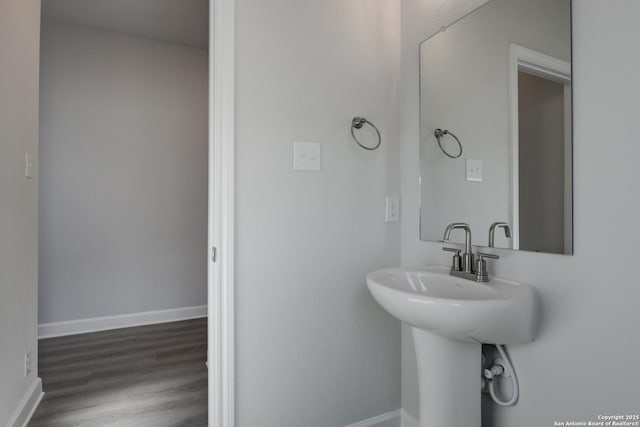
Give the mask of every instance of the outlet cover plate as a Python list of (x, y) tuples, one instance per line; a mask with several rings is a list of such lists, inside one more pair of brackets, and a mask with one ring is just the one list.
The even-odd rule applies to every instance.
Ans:
[(400, 198), (392, 196), (387, 196), (385, 200), (385, 222), (399, 222), (400, 214)]
[(30, 374), (32, 369), (32, 365), (31, 352), (29, 351), (25, 353), (24, 360), (24, 377), (27, 378)]

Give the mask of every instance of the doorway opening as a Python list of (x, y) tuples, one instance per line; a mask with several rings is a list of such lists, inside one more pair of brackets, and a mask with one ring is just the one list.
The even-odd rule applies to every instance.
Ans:
[(32, 420), (32, 426), (92, 422), (97, 418), (121, 417), (124, 425), (208, 425), (207, 349), (209, 177), (209, 0), (137, 0), (42, 0), (40, 128), (40, 236), (39, 295), (40, 375), (43, 379), (45, 398)]
[(571, 254), (573, 249), (572, 224), (573, 209), (572, 202), (572, 100), (571, 66), (569, 62), (512, 44), (510, 59), (511, 132), (512, 210), (513, 238), (514, 249), (545, 252)]

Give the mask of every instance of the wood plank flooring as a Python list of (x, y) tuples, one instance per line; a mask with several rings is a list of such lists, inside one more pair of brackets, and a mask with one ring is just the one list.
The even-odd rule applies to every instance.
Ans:
[(198, 427), (207, 425), (207, 384), (206, 357), (207, 327), (206, 318), (40, 340), (39, 345), (39, 374), (43, 381), (45, 396), (28, 427), (95, 427), (99, 426), (124, 427)]

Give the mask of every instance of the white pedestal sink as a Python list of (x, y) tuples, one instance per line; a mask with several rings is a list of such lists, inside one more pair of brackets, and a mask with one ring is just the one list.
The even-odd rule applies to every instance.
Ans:
[(411, 326), (418, 363), (420, 402), (420, 427), (479, 427), (481, 423), (481, 347), (483, 343), (511, 345), (527, 343), (534, 340), (537, 320), (535, 291), (529, 285), (492, 277), (489, 283), (479, 283), (450, 276), (448, 267), (438, 267), (390, 268), (374, 271), (367, 275), (368, 288), (380, 305), (397, 318)]

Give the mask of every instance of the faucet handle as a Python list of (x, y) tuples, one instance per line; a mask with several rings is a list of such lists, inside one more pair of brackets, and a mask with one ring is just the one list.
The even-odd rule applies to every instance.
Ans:
[(478, 252), (477, 255), (478, 258), (476, 262), (476, 272), (475, 270), (476, 278), (477, 282), (488, 282), (489, 280), (488, 273), (486, 267), (486, 262), (484, 258), (498, 259), (501, 258), (497, 255), (485, 253)]
[(455, 252), (454, 256), (452, 258), (452, 264), (451, 269), (454, 270), (460, 271), (462, 270), (461, 263), (461, 257), (460, 255), (461, 249), (456, 248), (442, 247), (443, 251), (454, 252)]

